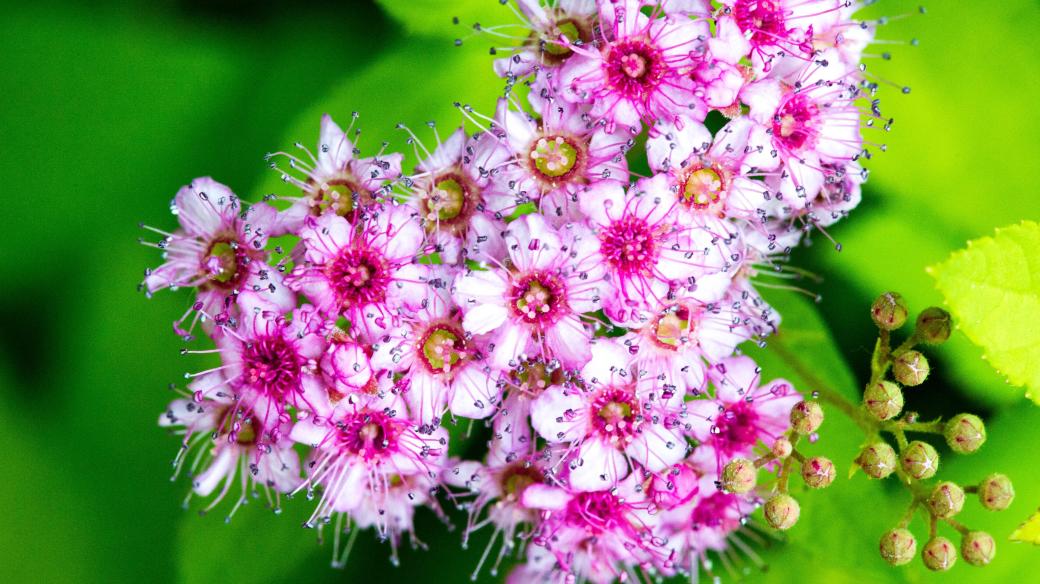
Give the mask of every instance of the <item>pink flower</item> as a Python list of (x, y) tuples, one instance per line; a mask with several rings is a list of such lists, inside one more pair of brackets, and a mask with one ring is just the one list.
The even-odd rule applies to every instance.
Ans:
[(353, 116), (351, 124), (346, 133), (326, 113), (322, 118), (316, 156), (301, 145), (296, 145), (307, 153), (307, 160), (285, 152), (269, 153), (268, 158), (280, 156), (288, 160), (290, 170), (282, 173), (284, 181), (304, 191), (301, 197), (288, 199), (293, 202), (291, 207), (279, 216), (276, 235), (298, 231), (308, 216), (316, 217), (326, 213), (348, 216), (375, 203), (385, 195), (385, 183), (400, 176), (403, 155), (397, 153), (385, 154), (381, 152), (374, 157), (358, 158), (360, 152), (347, 135), (358, 115)]
[(291, 439), (313, 449), (309, 458), (305, 485), (309, 490), (320, 486), (322, 491), (316, 508), (309, 521), (308, 526), (322, 525), (337, 514), (336, 532), (344, 530), (343, 516), (363, 527), (374, 526), (382, 538), (389, 540), (396, 556), (396, 547), (402, 533), (411, 532), (414, 507), (430, 502), (428, 494), (438, 483), (447, 449), (448, 433), (442, 428), (433, 429), (427, 434), (419, 434), (408, 417), (405, 404), (389, 394), (379, 407), (340, 406), (331, 417), (320, 420), (305, 418), (295, 424), (290, 435)]
[(508, 154), (491, 140), (479, 138), (468, 139), (463, 128), (459, 128), (432, 152), (426, 151), (427, 157), (417, 166), (416, 173), (404, 180), (404, 187), (410, 204), (416, 208), (427, 232), (428, 241), (444, 263), (456, 264), (465, 259), (480, 261), (490, 257), (500, 257), (504, 252), (499, 233), (505, 228), (502, 217), (515, 211), (516, 201), (509, 197), (496, 196), (488, 184), (497, 173), (491, 173), (507, 162)]
[[(197, 315), (208, 315), (214, 319), (225, 312), (225, 301), (244, 291), (255, 292), (258, 297), (274, 309), (286, 311), (295, 306), (295, 297), (283, 283), (280, 273), (267, 264), (268, 255), (265, 249), (277, 212), (265, 203), (254, 204), (243, 212), (238, 198), (228, 187), (204, 176), (180, 189), (172, 202), (171, 209), (177, 217), (182, 229), (172, 234), (149, 228), (166, 236), (157, 246), (164, 251), (165, 264), (147, 272), (144, 284), (149, 295), (159, 289), (197, 288), (197, 301), (193, 308)], [(189, 316), (185, 314), (174, 326), (179, 333), (186, 334), (179, 325)]]
[(648, 121), (659, 118), (672, 119), (682, 115), (702, 120), (707, 110), (694, 93), (694, 84), (688, 72), (696, 63), (694, 56), (705, 50), (710, 31), (707, 21), (669, 15), (650, 19), (639, 11), (645, 3), (640, 0), (619, 0), (600, 3), (600, 23), (605, 37), (595, 45), (584, 47), (569, 45), (576, 55), (565, 63), (560, 73), (560, 82), (565, 99), (576, 102), (589, 102), (593, 104), (591, 114), (594, 118), (603, 117), (608, 120), (607, 131), (612, 131), (615, 124), (638, 130), (642, 120)]
[(207, 498), (217, 492), (205, 510), (210, 511), (236, 486), (238, 493), (234, 506), (228, 515), (229, 519), (257, 488), (263, 489), (276, 510), (280, 505), (280, 494), (290, 492), (300, 481), (299, 455), (292, 449), (291, 442), (281, 438), (271, 444), (261, 445), (260, 438), (265, 435), (284, 435), (285, 431), (269, 431), (254, 413), (241, 407), (229, 394), (208, 391), (224, 383), (220, 373), (211, 373), (194, 380), (188, 389), (198, 395), (211, 394), (210, 398), (173, 400), (159, 420), (159, 426), (179, 429), (177, 433), (183, 436), (182, 447), (174, 461), (177, 474), (188, 464), (194, 494)]
[(698, 280), (727, 271), (732, 260), (724, 238), (707, 227), (699, 226), (683, 219), (678, 211), (679, 205), (661, 174), (627, 189), (627, 193), (617, 184), (601, 183), (588, 190), (581, 198), (581, 206), (596, 234), (609, 278), (616, 292), (604, 297), (604, 310), (614, 322), (625, 323), (635, 320), (640, 312), (652, 309), (666, 301), (673, 288), (696, 290)]
[(503, 168), (493, 182), (493, 190), (504, 196), (511, 196), (519, 200), (533, 200), (538, 202), (542, 213), (550, 223), (556, 225), (583, 219), (577, 202), (588, 185), (604, 182), (627, 184), (629, 176), (625, 155), (632, 142), (630, 137), (620, 131), (606, 132), (604, 120), (590, 117), (588, 106), (576, 105), (552, 98), (541, 101), (540, 118), (511, 109), (509, 100), (499, 100), (496, 124), (505, 134), (504, 147), (511, 157), (515, 157), (517, 163)]
[(708, 371), (715, 392), (708, 398), (687, 402), (689, 416), (692, 421), (692, 436), (701, 442), (709, 445), (715, 454), (718, 469), (737, 454), (749, 454), (756, 445), (762, 444), (769, 448), (790, 426), (790, 409), (802, 399), (787, 380), (779, 379), (760, 385), (760, 370), (751, 358), (741, 356), (723, 359)]
[(198, 398), (231, 395), (246, 410), (251, 410), (266, 434), (257, 434), (257, 440), (263, 445), (279, 442), (279, 426), (291, 420), (289, 408), (324, 414), (330, 410), (329, 396), (319, 374), (318, 363), (326, 347), (322, 322), (308, 305), (293, 311), (289, 318), (254, 305), (245, 309), (240, 320), (223, 325), (216, 340), (223, 364), (215, 370), (221, 372), (223, 380), (196, 394)]
[[(404, 397), (417, 421), (424, 424), (438, 423), (442, 414), (449, 408), (453, 415), (469, 418), (485, 418), (493, 413), (500, 398), (500, 391), (492, 377), (492, 369), (485, 361), (482, 343), (465, 331), (456, 307), (445, 297), (433, 296), (426, 305), (402, 318), (402, 325), (381, 336), (374, 347), (373, 364), (376, 368), (401, 375), (400, 383), (406, 387)], [(449, 283), (443, 282), (440, 287), (446, 288)]]
[(304, 294), (325, 315), (346, 317), (358, 338), (369, 339), (396, 323), (398, 307), (409, 302), (418, 303), (425, 294), (426, 268), (413, 263), (423, 244), (423, 232), (414, 210), (406, 206), (373, 207), (371, 217), (359, 217), (352, 223), (333, 213), (309, 220), (301, 234), (302, 262), (298, 262), (287, 282), (291, 288)]
[[(518, 48), (510, 55), (495, 60), (494, 69), (499, 76), (511, 79), (520, 78), (545, 69), (557, 69), (574, 55), (568, 43), (587, 43), (592, 40), (597, 16), (595, 2), (591, 0), (559, 0), (551, 4), (536, 0), (516, 0), (520, 15), (528, 31), (515, 37)], [(486, 30), (497, 36), (507, 36), (505, 28), (514, 28), (504, 26)]]
[(557, 230), (549, 227), (540, 215), (527, 215), (511, 223), (504, 237), (507, 247), (509, 263), (488, 270), (470, 271), (458, 278), (455, 284), (455, 298), (464, 313), (463, 328), (472, 334), (488, 334), (492, 366), (506, 368), (523, 355), (550, 355), (567, 365), (581, 365), (589, 356), (588, 342), (592, 335), (581, 320), (581, 315), (599, 309), (602, 267), (595, 238), (580, 225), (566, 225)]
[(570, 387), (552, 386), (533, 402), (531, 409), (531, 421), (538, 434), (551, 445), (562, 445), (568, 469), (567, 482), (573, 490), (590, 491), (610, 488), (637, 466), (652, 473), (661, 471), (682, 459), (686, 453), (686, 439), (674, 429), (679, 426), (676, 393), (658, 380), (628, 366), (631, 359), (626, 349), (616, 342), (602, 341), (593, 345), (592, 358), (580, 373), (585, 384)]

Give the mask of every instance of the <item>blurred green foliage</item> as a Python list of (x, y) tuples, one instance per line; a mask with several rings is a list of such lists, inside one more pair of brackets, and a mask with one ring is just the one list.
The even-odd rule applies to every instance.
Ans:
[[(159, 263), (156, 251), (135, 244), (140, 221), (167, 229), (175, 224), (166, 207), (178, 186), (207, 173), (251, 197), (285, 189), (261, 157), (266, 152), (315, 142), (319, 115), (327, 111), (342, 120), (360, 110), (363, 152), (373, 153), (384, 139), (403, 149), (402, 121), (424, 136), (426, 120), (437, 120), (442, 133), (461, 121), (451, 102), (458, 99), (490, 113), (502, 83), (491, 75), (486, 38), (468, 38), (461, 49), (450, 46), (477, 19), (486, 24), (510, 20), (510, 13), (492, 0), (448, 2), (381, 0), (389, 10), (370, 4), (168, 0), (90, 5), (55, 0), (7, 5), (0, 20), (0, 144), (4, 213), (0, 215), (0, 272), (3, 289), (0, 365), (0, 499), (7, 505), (0, 524), (0, 574), (9, 582), (174, 582), (348, 581), (376, 577), (388, 581), (460, 581), (475, 565), (486, 539), (476, 538), (470, 551), (460, 552), (459, 537), (428, 513), (420, 513), (417, 532), (433, 551), (403, 551), (401, 568), (390, 568), (387, 549), (367, 533), (360, 538), (345, 573), (328, 569), (329, 545), (313, 545), (315, 534), (298, 529), (309, 504), (292, 500), (281, 517), (253, 504), (226, 526), (219, 511), (205, 517), (178, 508), (188, 484), (167, 482), (177, 442), (154, 425), (171, 394), (163, 388), (196, 365), (181, 357), (170, 324), (191, 302), (185, 293), (163, 294), (148, 302), (134, 289), (145, 267)], [(818, 308), (793, 295), (771, 295), (785, 317), (783, 338), (824, 381), (852, 397), (865, 379), (874, 332), (865, 308), (883, 289), (898, 289), (917, 310), (941, 300), (924, 270), (973, 238), (1040, 212), (1033, 180), (1040, 143), (1040, 48), (1035, 41), (1040, 9), (1033, 0), (995, 3), (942, 1), (925, 16), (894, 21), (881, 35), (891, 40), (921, 39), (921, 47), (885, 46), (896, 58), (871, 60), (870, 69), (913, 92), (886, 91), (882, 109), (897, 120), (892, 133), (873, 138), (890, 146), (870, 164), (873, 174), (861, 208), (831, 233), (845, 248), (838, 254), (824, 238), (795, 254), (795, 262), (825, 276)], [(943, 463), (947, 478), (973, 481), (998, 468), (1012, 477), (1020, 495), (1010, 511), (993, 515), (968, 504), (964, 522), (994, 532), (1000, 545), (996, 561), (984, 570), (958, 565), (955, 581), (1007, 581), (1040, 568), (1036, 549), (1005, 543), (1005, 536), (1040, 503), (1040, 467), (1035, 447), (1040, 410), (1028, 404), (980, 359), (980, 350), (957, 333), (948, 345), (929, 352), (935, 376), (907, 399), (927, 417), (973, 408), (987, 416), (990, 440), (980, 454)], [(904, 495), (894, 484), (870, 483), (861, 475), (802, 497), (805, 519), (788, 537), (760, 549), (770, 570), (753, 576), (756, 581), (921, 581), (939, 578), (917, 567), (890, 570), (874, 553), (876, 537), (898, 519)], [(860, 437), (850, 423), (831, 413), (816, 451), (850, 464)], [(758, 351), (766, 374), (801, 381), (789, 361)], [(870, 8), (877, 14), (915, 13), (917, 5), (899, 0)]]

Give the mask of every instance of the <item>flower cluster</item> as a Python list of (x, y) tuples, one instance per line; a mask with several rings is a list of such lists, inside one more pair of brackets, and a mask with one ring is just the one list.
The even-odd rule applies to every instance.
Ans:
[[(853, 19), (860, 3), (841, 0), (666, 0), (517, 0), (518, 24), (482, 30), (517, 41), (493, 65), (508, 87), (492, 116), (458, 105), (469, 124), (428, 144), (402, 126), (417, 160), (406, 168), (403, 155), (382, 150), (364, 158), (356, 143), (359, 131), (323, 117), (316, 150), (269, 155), (293, 193), (248, 205), (212, 178), (199, 178), (178, 192), (172, 205), (181, 228), (160, 234), (165, 263), (146, 274), (145, 289), (193, 288), (197, 297), (173, 328), (189, 341), (201, 330), (216, 348), (184, 352), (218, 354), (220, 364), (196, 374), (159, 420), (184, 434), (176, 464), (191, 476), (193, 492), (214, 506), (234, 490), (237, 506), (262, 491), (277, 508), (280, 495), (304, 491), (317, 502), (308, 526), (334, 529), (336, 541), (350, 529), (372, 527), (395, 548), (413, 529), (413, 512), (423, 506), (444, 517), (438, 502), (445, 496), (470, 512), (467, 533), (487, 524), (505, 541), (497, 560), (512, 552), (524, 559), (512, 577), (540, 581), (609, 581), (637, 574), (698, 571), (711, 551), (725, 550), (762, 499), (753, 489), (755, 467), (777, 471), (777, 463), (750, 464), (784, 448), (793, 408), (803, 400), (789, 382), (769, 379), (736, 347), (774, 332), (780, 319), (755, 290), (762, 277), (791, 275), (780, 268), (788, 250), (814, 228), (822, 231), (858, 204), (866, 155), (862, 127), (886, 126), (860, 60), (875, 25)], [(462, 420), (483, 420), (488, 442), (479, 461), (456, 456)], [(293, 242), (288, 253), (270, 239)]]

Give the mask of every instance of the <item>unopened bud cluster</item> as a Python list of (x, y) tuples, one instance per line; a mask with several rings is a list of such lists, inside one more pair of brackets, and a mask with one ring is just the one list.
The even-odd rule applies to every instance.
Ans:
[[(876, 439), (865, 446), (855, 460), (856, 466), (872, 479), (885, 479), (895, 473), (914, 496), (901, 524), (881, 536), (878, 551), (884, 560), (894, 566), (907, 565), (917, 554), (930, 571), (945, 571), (954, 566), (959, 556), (973, 566), (986, 566), (995, 555), (995, 541), (989, 533), (969, 529), (953, 519), (963, 508), (970, 495), (975, 494), (984, 508), (991, 510), (1005, 510), (1014, 498), (1014, 491), (1010, 480), (1002, 474), (992, 474), (977, 485), (963, 486), (946, 480), (927, 487), (923, 482), (936, 476), (940, 466), (940, 455), (935, 446), (926, 441), (906, 438), (907, 433), (942, 435), (949, 449), (960, 455), (977, 452), (987, 439), (985, 425), (979, 417), (968, 413), (959, 414), (946, 421), (920, 422), (916, 413), (904, 412), (905, 398), (901, 387), (917, 387), (926, 380), (930, 372), (929, 361), (913, 347), (920, 343), (935, 345), (945, 342), (951, 336), (950, 314), (938, 307), (927, 308), (918, 315), (913, 334), (895, 349), (891, 345), (891, 334), (907, 322), (909, 311), (907, 303), (898, 293), (888, 292), (878, 297), (871, 308), (871, 317), (881, 332), (872, 361), (872, 377), (864, 391), (862, 410), (863, 420), (877, 428)], [(929, 539), (920, 546), (907, 526), (918, 509), (926, 512), (933, 527)], [(939, 522), (948, 523), (962, 536), (960, 545), (937, 533), (934, 527)], [(883, 432), (891, 435), (899, 450), (880, 437)]]

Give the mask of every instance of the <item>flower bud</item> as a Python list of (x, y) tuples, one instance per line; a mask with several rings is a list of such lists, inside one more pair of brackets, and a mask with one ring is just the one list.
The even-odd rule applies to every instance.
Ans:
[(963, 537), (961, 544), (961, 556), (970, 564), (974, 566), (985, 566), (992, 560), (995, 554), (995, 542), (992, 536), (986, 532), (980, 531), (971, 531)]
[(999, 473), (994, 473), (984, 479), (978, 488), (978, 492), (981, 504), (984, 508), (994, 511), (1000, 511), (1006, 509), (1012, 502), (1015, 495), (1012, 483), (1008, 477)]
[(793, 450), (793, 446), (788, 438), (781, 437), (775, 440), (771, 448), (772, 454), (778, 459), (785, 459), (790, 456)]
[(940, 344), (944, 342), (949, 338), (951, 331), (951, 315), (946, 311), (937, 307), (930, 307), (919, 313), (916, 323), (916, 335), (924, 342), (930, 344)]
[(797, 433), (803, 435), (808, 435), (816, 432), (823, 422), (824, 414), (820, 405), (814, 401), (802, 401), (793, 407), (790, 414), (790, 418), (792, 429)]
[(939, 462), (939, 456), (934, 447), (927, 443), (920, 441), (912, 441), (901, 454), (901, 464), (904, 471), (913, 479), (922, 480), (930, 478), (937, 473)]
[(900, 383), (906, 386), (917, 386), (924, 382), (930, 371), (930, 367), (928, 361), (924, 355), (917, 351), (910, 350), (898, 356), (893, 363), (893, 377)]
[(902, 296), (894, 292), (886, 292), (878, 297), (874, 302), (871, 308), (871, 316), (876, 325), (881, 329), (891, 331), (899, 328), (906, 322), (908, 315), (908, 308), (906, 303)]
[(803, 479), (807, 486), (816, 489), (824, 488), (830, 485), (833, 481), (835, 477), (835, 469), (833, 464), (828, 458), (817, 456), (805, 460), (801, 468), (801, 474)]
[(857, 457), (856, 462), (865, 473), (872, 478), (883, 479), (887, 477), (895, 470), (897, 462), (897, 457), (893, 448), (888, 444), (884, 442), (878, 442), (866, 446)]
[(721, 486), (724, 491), (731, 493), (746, 493), (753, 489), (757, 480), (757, 469), (752, 461), (745, 458), (733, 458), (723, 469), (721, 480)]
[(961, 511), (963, 507), (965, 496), (964, 490), (958, 485), (954, 483), (946, 481), (942, 482), (935, 486), (927, 500), (927, 506), (933, 516), (942, 519), (952, 517)]
[(894, 566), (898, 566), (903, 565), (911, 561), (916, 554), (916, 540), (909, 530), (902, 528), (897, 528), (887, 532), (881, 537), (879, 547), (880, 554), (885, 561)]
[(986, 439), (985, 425), (980, 418), (971, 414), (961, 413), (948, 420), (944, 427), (944, 436), (949, 447), (955, 452), (962, 454), (972, 453), (979, 449)]
[(800, 515), (800, 505), (794, 498), (786, 494), (781, 493), (774, 496), (767, 501), (764, 506), (764, 511), (765, 517), (769, 525), (775, 529), (782, 530), (788, 530), (796, 524)]
[(904, 404), (904, 398), (901, 390), (896, 384), (889, 381), (882, 381), (866, 387), (864, 394), (864, 406), (876, 419), (884, 421), (896, 416), (902, 411)]
[(949, 569), (956, 563), (957, 555), (957, 551), (953, 543), (948, 539), (941, 536), (936, 536), (926, 543), (922, 551), (922, 558), (926, 567), (930, 570), (935, 571), (944, 571)]

